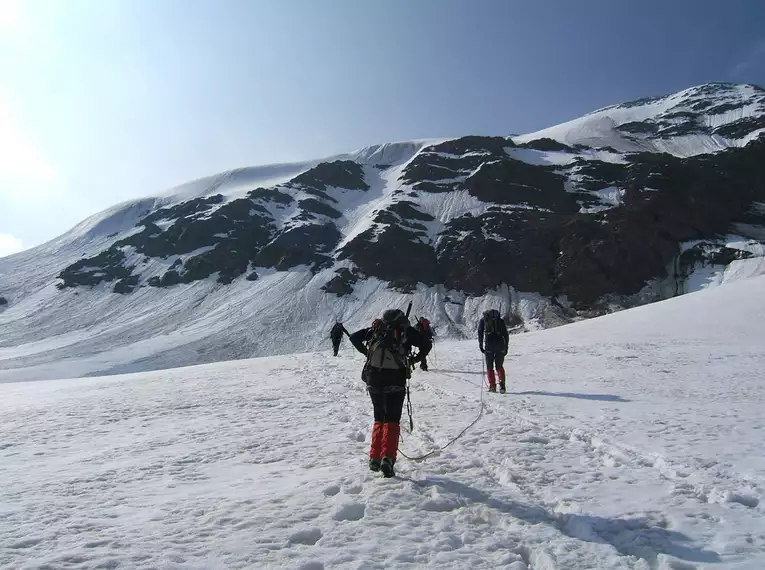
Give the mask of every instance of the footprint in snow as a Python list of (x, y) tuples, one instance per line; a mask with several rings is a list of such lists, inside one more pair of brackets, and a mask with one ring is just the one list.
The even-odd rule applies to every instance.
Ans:
[(366, 505), (361, 503), (348, 503), (340, 506), (334, 513), (333, 518), (338, 521), (358, 521), (365, 517), (365, 513)]
[(318, 528), (312, 528), (310, 529), (305, 529), (294, 533), (290, 536), (289, 541), (290, 544), (299, 544), (313, 546), (323, 537), (322, 531)]
[(363, 442), (366, 440), (366, 436), (364, 432), (363, 432), (359, 430), (348, 433), (348, 438), (353, 441), (359, 442)]
[(550, 443), (550, 439), (540, 436), (529, 436), (517, 440), (521, 443), (533, 443), (546, 444)]
[(312, 561), (301, 564), (296, 567), (296, 570), (324, 570), (324, 564), (319, 561)]
[(732, 492), (727, 498), (727, 502), (737, 503), (752, 509), (757, 507), (759, 503), (759, 499), (755, 496), (751, 494), (736, 492)]

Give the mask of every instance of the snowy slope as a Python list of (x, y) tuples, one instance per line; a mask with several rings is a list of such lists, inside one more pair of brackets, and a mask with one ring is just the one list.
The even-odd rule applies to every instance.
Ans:
[[(606, 217), (629, 201), (642, 204), (658, 194), (651, 186), (624, 188), (632, 151), (645, 150), (690, 156), (742, 145), (761, 134), (758, 125), (765, 115), (765, 91), (749, 85), (708, 84), (669, 96), (610, 107), (557, 127), (520, 137), (469, 137), (388, 143), (313, 161), (237, 169), (176, 187), (163, 195), (122, 203), (82, 222), (66, 234), (42, 246), (0, 260), (0, 294), (9, 303), (0, 307), (0, 382), (126, 373), (231, 359), (306, 351), (326, 346), (328, 327), (339, 317), (352, 327), (365, 325), (384, 308), (414, 300), (414, 314), (427, 315), (443, 335), (459, 339), (471, 335), (483, 309), (499, 307), (525, 331), (554, 326), (602, 311), (604, 293), (620, 293), (601, 287), (580, 315), (566, 289), (596, 272), (591, 268), (577, 273), (577, 267), (591, 257), (597, 266), (611, 268), (626, 255), (618, 249), (625, 236), (616, 237), (604, 257), (581, 255), (575, 242), (591, 234), (590, 244), (608, 241), (591, 228), (612, 224)], [(184, 234), (167, 236), (168, 251), (151, 253), (119, 244), (147, 231), (146, 217), (162, 213), (152, 224), (165, 233), (187, 220), (205, 220), (262, 187), (291, 201), (288, 205), (252, 198), (251, 218), (273, 222), (273, 243), (286, 236), (286, 246), (261, 265), (246, 259), (246, 270), (224, 285), (217, 271), (189, 283), (156, 286), (151, 283), (210, 254), (222, 260), (254, 249), (253, 242), (232, 240), (229, 226), (202, 247), (172, 250)], [(736, 226), (734, 239), (716, 236), (718, 242), (753, 253), (752, 257), (710, 267), (703, 259), (686, 274), (658, 283), (640, 278), (634, 291), (619, 297), (630, 299), (646, 284), (644, 299), (658, 290), (658, 298), (756, 276), (765, 272), (765, 209)], [(117, 294), (114, 280), (60, 289), (62, 271), (83, 262), (82, 275), (100, 276), (107, 270), (96, 262), (116, 248), (138, 284), (130, 294)], [(297, 179), (335, 161), (349, 161), (359, 170), (365, 190), (328, 183), (324, 189)], [(312, 258), (283, 263), (293, 249), (290, 239), (316, 249)], [(289, 238), (306, 228), (338, 233), (337, 242), (315, 243), (313, 234)], [(591, 226), (562, 235), (576, 213), (590, 216)], [(573, 146), (555, 150), (533, 148), (544, 136)], [(211, 200), (194, 213), (173, 213), (199, 200)], [(647, 219), (675, 216), (660, 203)], [(559, 267), (572, 268), (565, 283), (556, 283)], [(204, 234), (204, 228), (189, 224), (189, 235)], [(651, 251), (638, 261), (660, 257), (666, 252)], [(734, 128), (726, 138), (712, 131)], [(333, 293), (327, 286), (346, 279)], [(688, 227), (705, 226), (694, 218)], [(300, 206), (313, 201), (313, 212)], [(545, 221), (549, 213), (559, 227)], [(662, 178), (671, 178), (673, 163)]]
[[(729, 134), (718, 134), (715, 130), (734, 123), (761, 117), (765, 108), (765, 91), (754, 85), (722, 84), (709, 84), (691, 88), (668, 96), (649, 98), (631, 103), (607, 107), (571, 121), (532, 133), (514, 137), (515, 142), (522, 143), (542, 138), (549, 138), (572, 146), (580, 144), (593, 147), (609, 147), (619, 152), (664, 152), (682, 157), (719, 151), (729, 147), (743, 146), (765, 132), (765, 123), (741, 136)], [(668, 131), (676, 126), (689, 127), (687, 133), (662, 137), (661, 130)], [(626, 125), (633, 125), (637, 128), (619, 130)]]
[(756, 570), (765, 567), (765, 460), (762, 453), (763, 406), (764, 277), (550, 330), (513, 338), (508, 361), (510, 394), (484, 395), (476, 341), (438, 343), (428, 373), (417, 372), (412, 382), (415, 431), (403, 435), (402, 451), (415, 456), (444, 445), (484, 411), (477, 424), (446, 450), (423, 462), (399, 461), (397, 480), (383, 480), (365, 470), (371, 407), (358, 378), (362, 358), (344, 345), (339, 359), (327, 351), (104, 378), (0, 385), (0, 566), (11, 568), (292, 568), (296, 569), (451, 568), (687, 570), (713, 568)]

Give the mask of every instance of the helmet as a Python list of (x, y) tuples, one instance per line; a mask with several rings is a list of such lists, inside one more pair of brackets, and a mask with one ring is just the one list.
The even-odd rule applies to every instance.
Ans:
[(386, 324), (390, 325), (403, 326), (409, 326), (409, 321), (405, 314), (399, 309), (389, 309), (383, 312), (382, 321)]

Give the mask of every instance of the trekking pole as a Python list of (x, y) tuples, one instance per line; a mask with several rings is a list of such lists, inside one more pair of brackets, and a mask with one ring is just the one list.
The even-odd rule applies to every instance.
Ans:
[(407, 382), (406, 392), (407, 402), (407, 412), (409, 417), (410, 429), (410, 433), (412, 433), (414, 428), (412, 411), (413, 411), (410, 398), (409, 383)]
[(481, 359), (482, 381), (482, 387), (486, 386), (487, 385), (486, 372), (485, 355), (482, 351), (481, 354)]

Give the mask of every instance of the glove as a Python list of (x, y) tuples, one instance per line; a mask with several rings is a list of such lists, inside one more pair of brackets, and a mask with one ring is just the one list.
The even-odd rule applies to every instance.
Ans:
[(479, 350), (482, 352), (480, 353), (485, 353), (484, 347), (481, 345), (479, 345)]

